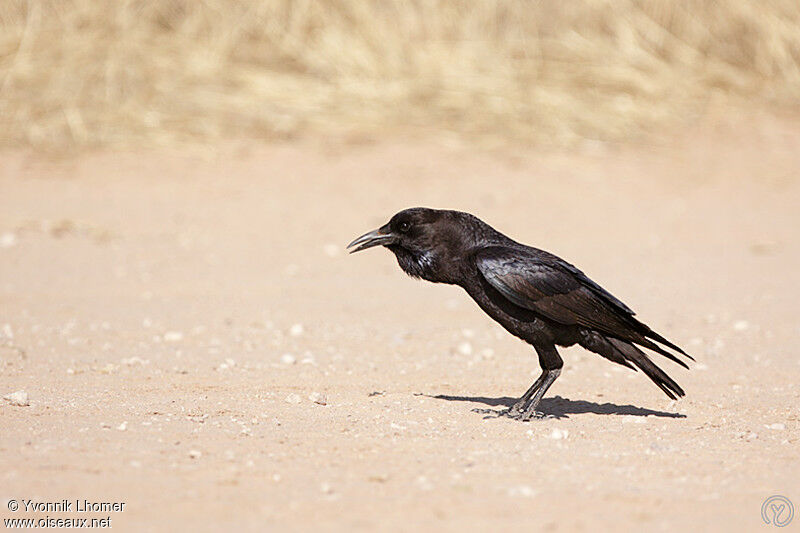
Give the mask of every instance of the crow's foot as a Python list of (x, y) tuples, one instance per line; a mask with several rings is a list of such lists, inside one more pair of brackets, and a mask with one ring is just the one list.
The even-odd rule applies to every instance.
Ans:
[(526, 422), (532, 420), (552, 419), (556, 417), (537, 411), (527, 412), (523, 412), (516, 410), (513, 408), (501, 410), (476, 408), (471, 410), (473, 412), (486, 415), (484, 419), (508, 418)]
[(547, 419), (551, 419), (556, 418), (552, 415), (546, 414), (542, 412), (536, 410), (528, 412), (521, 414), (519, 419), (523, 421), (540, 420)]

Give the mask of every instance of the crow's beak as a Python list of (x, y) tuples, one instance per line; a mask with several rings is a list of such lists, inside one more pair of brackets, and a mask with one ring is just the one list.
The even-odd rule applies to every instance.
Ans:
[(372, 247), (382, 245), (388, 245), (396, 242), (397, 240), (396, 236), (389, 231), (388, 224), (380, 228), (367, 233), (359, 237), (350, 243), (346, 249), (350, 249), (350, 253), (354, 253)]

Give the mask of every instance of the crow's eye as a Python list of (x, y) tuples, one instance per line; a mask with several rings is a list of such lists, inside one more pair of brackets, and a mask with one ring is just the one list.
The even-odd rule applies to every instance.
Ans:
[(405, 233), (409, 231), (410, 227), (410, 223), (406, 221), (404, 221), (399, 224), (398, 229), (401, 233)]

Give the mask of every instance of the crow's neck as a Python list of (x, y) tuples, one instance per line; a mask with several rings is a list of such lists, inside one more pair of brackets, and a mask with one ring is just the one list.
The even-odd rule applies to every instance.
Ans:
[(414, 278), (423, 279), (427, 281), (439, 283), (446, 283), (448, 282), (441, 274), (438, 262), (433, 253), (429, 251), (419, 252), (414, 252), (404, 249), (391, 247), (394, 253), (400, 267), (405, 273)]

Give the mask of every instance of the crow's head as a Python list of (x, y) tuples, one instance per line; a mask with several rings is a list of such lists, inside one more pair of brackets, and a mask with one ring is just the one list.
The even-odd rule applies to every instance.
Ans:
[(469, 251), (490, 228), (474, 216), (463, 212), (422, 208), (411, 208), (402, 211), (393, 216), (387, 224), (356, 239), (347, 246), (352, 253), (376, 246), (384, 246), (394, 253), (401, 268), (411, 276), (434, 282), (452, 283), (455, 275), (463, 265), (463, 259)]

